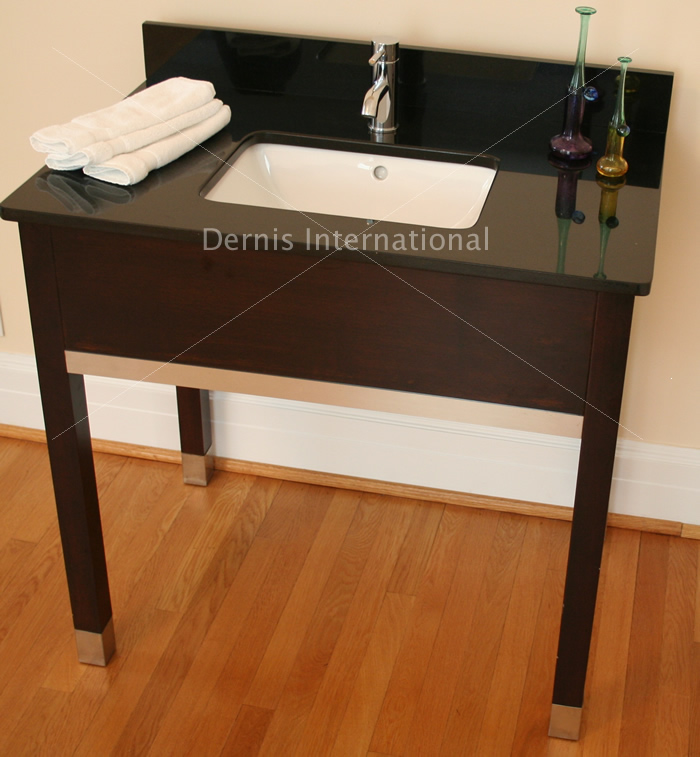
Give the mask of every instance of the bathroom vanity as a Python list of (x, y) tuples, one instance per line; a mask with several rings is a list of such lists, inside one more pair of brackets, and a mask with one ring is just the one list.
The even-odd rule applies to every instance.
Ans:
[[(19, 224), (58, 515), (80, 659), (106, 665), (115, 645), (83, 379), (86, 373), (176, 385), (186, 481), (205, 485), (211, 465), (208, 390), (235, 391), (238, 371), (405, 391), (557, 411), (584, 417), (553, 702), (551, 735), (578, 738), (634, 300), (650, 292), (672, 74), (632, 71), (626, 114), (632, 131), (625, 150), (630, 167), (624, 186), (597, 184), (594, 165), (570, 167), (548, 161), (548, 141), (561, 128), (570, 64), (400, 47), (396, 145), (374, 143), (361, 109), (372, 76), (370, 44), (147, 23), (143, 27), (147, 85), (178, 75), (210, 80), (233, 114), (229, 128), (135, 187), (114, 187), (75, 173), (60, 174), (43, 168), (2, 203), (2, 217)], [(477, 222), (464, 228), (448, 229), (413, 223), (217, 201), (203, 197), (250, 141), (359, 152), (382, 165), (385, 158), (441, 156), (449, 162), (488, 161), (499, 169)], [(601, 96), (588, 110), (584, 127), (600, 156), (614, 102), (616, 71), (586, 67)]]

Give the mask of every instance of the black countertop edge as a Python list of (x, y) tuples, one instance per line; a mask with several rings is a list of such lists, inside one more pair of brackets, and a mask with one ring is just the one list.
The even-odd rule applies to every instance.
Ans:
[[(525, 269), (436, 258), (430, 258), (365, 250), (358, 252), (351, 249), (341, 248), (330, 257), (369, 264), (377, 263), (385, 267), (395, 269), (401, 268), (427, 270), (443, 273), (516, 281), (575, 289), (592, 290), (646, 297), (650, 293), (651, 282), (629, 282), (614, 280), (596, 280), (593, 287), (591, 278), (570, 274), (561, 274)], [(8, 211), (0, 208), (0, 218), (13, 222), (77, 228), (96, 231), (162, 239), (180, 243), (201, 246), (203, 239), (201, 231), (144, 225), (126, 225), (121, 222), (95, 218), (73, 219), (59, 215), (42, 214), (39, 219), (34, 212)], [(309, 249), (306, 245), (296, 244), (287, 254), (319, 259), (328, 255), (328, 249)], [(265, 255), (265, 251), (260, 251), (258, 255)]]

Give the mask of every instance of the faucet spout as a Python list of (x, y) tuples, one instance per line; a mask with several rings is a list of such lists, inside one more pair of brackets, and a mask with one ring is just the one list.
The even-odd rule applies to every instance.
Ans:
[(362, 115), (370, 118), (377, 119), (379, 111), (379, 105), (385, 95), (389, 95), (388, 81), (384, 74), (381, 78), (374, 82), (365, 95), (362, 108)]
[(369, 130), (375, 139), (382, 135), (390, 135), (396, 132), (398, 124), (396, 122), (396, 94), (397, 86), (396, 68), (398, 61), (398, 41), (373, 41), (373, 53), (368, 63), (373, 66), (374, 81), (365, 95), (362, 107), (362, 115), (370, 119)]

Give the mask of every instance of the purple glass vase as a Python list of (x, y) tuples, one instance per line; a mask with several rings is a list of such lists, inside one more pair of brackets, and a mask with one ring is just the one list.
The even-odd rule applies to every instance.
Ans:
[(565, 121), (562, 133), (552, 138), (550, 142), (550, 149), (559, 156), (567, 159), (578, 160), (585, 158), (592, 152), (592, 142), (581, 134), (581, 126), (586, 102), (585, 91), (585, 56), (589, 18), (597, 11), (593, 8), (584, 6), (575, 8), (581, 19), (577, 56), (571, 81), (568, 90)]

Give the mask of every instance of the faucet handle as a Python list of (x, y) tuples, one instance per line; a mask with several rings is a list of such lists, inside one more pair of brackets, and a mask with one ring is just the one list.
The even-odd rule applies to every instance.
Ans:
[(391, 63), (398, 60), (398, 53), (399, 43), (397, 38), (388, 36), (375, 39), (372, 42), (373, 50), (373, 54), (369, 60), (369, 64), (374, 66), (383, 59), (387, 63)]
[(379, 46), (369, 60), (369, 65), (375, 65), (379, 62), (381, 58), (385, 56), (386, 52), (385, 44), (380, 44)]

